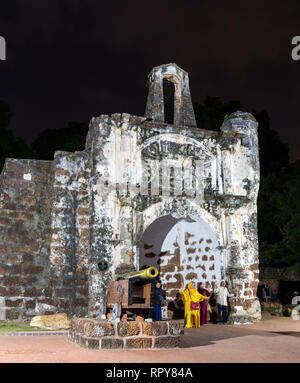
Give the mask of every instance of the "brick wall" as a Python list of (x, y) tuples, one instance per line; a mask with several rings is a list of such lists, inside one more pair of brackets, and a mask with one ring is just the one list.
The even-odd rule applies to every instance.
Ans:
[(0, 180), (0, 297), (4, 298), (2, 305), (2, 317), (11, 320), (19, 320), (36, 315), (64, 312), (81, 316), (86, 314), (88, 309), (88, 269), (90, 213), (88, 180), (89, 176), (89, 171), (86, 165), (88, 158), (87, 154), (82, 152), (69, 154), (60, 152), (55, 157), (54, 161), (43, 161), (7, 159)]
[(260, 280), (275, 280), (296, 281), (300, 281), (300, 264), (296, 264), (292, 266), (284, 268), (260, 267)]
[(0, 296), (5, 298), (5, 314), (7, 319), (15, 320), (34, 315), (34, 311), (47, 312), (52, 302), (47, 295), (50, 234), (50, 208), (48, 194), (48, 182), (50, 178), (51, 162), (46, 161), (7, 159), (0, 180)]

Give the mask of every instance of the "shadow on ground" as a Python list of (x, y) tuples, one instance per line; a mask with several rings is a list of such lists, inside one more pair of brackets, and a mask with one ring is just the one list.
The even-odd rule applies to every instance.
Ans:
[(199, 327), (201, 328), (194, 328), (184, 329), (184, 334), (180, 338), (180, 348), (187, 348), (203, 346), (215, 344), (215, 342), (222, 340), (239, 337), (243, 337), (251, 335), (255, 335), (267, 337), (272, 337), (276, 336), (285, 335), (291, 336), (300, 337), (300, 332), (290, 331), (271, 331), (255, 329), (251, 328), (252, 325), (227, 325), (209, 324)]
[(274, 334), (287, 335), (296, 337), (300, 337), (300, 332), (296, 332), (282, 331), (284, 332), (276, 331), (271, 332)]

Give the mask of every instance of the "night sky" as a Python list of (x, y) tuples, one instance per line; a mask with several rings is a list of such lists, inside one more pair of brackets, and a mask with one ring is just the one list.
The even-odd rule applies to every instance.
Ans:
[(23, 136), (28, 144), (44, 129), (67, 127), (68, 121), (89, 122), (92, 116), (121, 112), (144, 116), (147, 94), (146, 77), (154, 66), (174, 62), (183, 69), (189, 72), (192, 101), (202, 103), (205, 96), (218, 96), (224, 101), (239, 99), (245, 111), (266, 109), (271, 117), (271, 127), (277, 131), (283, 141), (289, 144), (291, 162), (300, 159), (299, 139), (300, 61), (293, 61), (291, 54), (293, 48), (291, 41), (294, 36), (300, 36), (300, 0), (270, 1), (217, 1), (213, 0), (181, 1), (152, 1), (51, 0), (9, 0), (0, 4), (0, 35), (6, 39), (7, 49), (7, 61), (0, 61), (0, 99), (8, 101), (14, 114), (12, 127), (16, 135)]

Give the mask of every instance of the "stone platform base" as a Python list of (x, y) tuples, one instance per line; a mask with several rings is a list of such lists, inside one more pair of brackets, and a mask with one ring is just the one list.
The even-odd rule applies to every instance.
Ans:
[(179, 347), (179, 339), (180, 333), (183, 328), (183, 323), (176, 321), (146, 322), (139, 322), (135, 321), (125, 322), (111, 322), (107, 320), (88, 318), (72, 318), (69, 333), (69, 340), (83, 347), (91, 349), (137, 349), (168, 348), (175, 348)]

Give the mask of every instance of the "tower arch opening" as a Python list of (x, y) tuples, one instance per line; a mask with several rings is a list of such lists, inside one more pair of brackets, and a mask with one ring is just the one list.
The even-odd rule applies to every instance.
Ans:
[(163, 78), (163, 88), (164, 108), (164, 122), (170, 124), (174, 124), (174, 120), (175, 102), (175, 86), (173, 82), (165, 78), (164, 80)]

